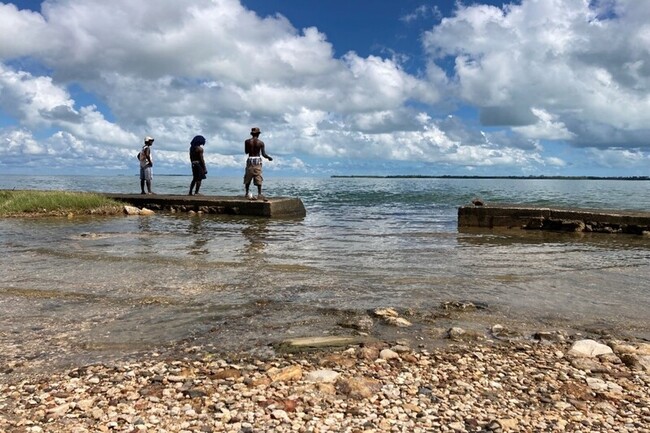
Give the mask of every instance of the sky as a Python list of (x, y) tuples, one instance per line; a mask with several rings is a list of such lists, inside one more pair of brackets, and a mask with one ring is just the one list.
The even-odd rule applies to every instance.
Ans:
[(139, 172), (136, 157), (145, 136), (153, 136), (154, 174), (190, 174), (188, 147), (194, 135), (206, 136), (205, 155), (211, 176), (244, 174), (243, 142), (255, 126), (274, 161), (265, 163), (265, 176), (397, 175), (560, 176), (650, 176), (650, 9), (646, 0), (522, 0), (518, 1), (386, 0), (60, 0), (0, 2), (0, 174), (73, 174), (130, 175)]

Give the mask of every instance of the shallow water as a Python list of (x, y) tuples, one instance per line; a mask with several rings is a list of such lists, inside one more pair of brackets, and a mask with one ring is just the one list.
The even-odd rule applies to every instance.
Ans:
[[(596, 208), (650, 210), (650, 182), (630, 181), (427, 179), (270, 179), (266, 191), (271, 196), (299, 196), (304, 201), (308, 216), (298, 219), (267, 219), (213, 215), (195, 216), (160, 213), (150, 217), (101, 217), (0, 219), (1, 270), (0, 281), (0, 343), (5, 361), (21, 356), (41, 364), (87, 362), (193, 338), (217, 340), (226, 348), (247, 348), (290, 336), (342, 332), (336, 324), (340, 317), (384, 305), (423, 312), (436, 310), (441, 302), (466, 299), (488, 303), (493, 319), (518, 321), (532, 327), (567, 325), (580, 329), (612, 329), (644, 337), (650, 336), (650, 238), (630, 235), (574, 234), (456, 229), (457, 208), (477, 196), (487, 201)], [(137, 179), (82, 177), (20, 178), (0, 175), (0, 188), (43, 188), (137, 193)], [(211, 179), (204, 187), (204, 194), (241, 194), (239, 179)], [(156, 177), (154, 187), (160, 193), (184, 193), (188, 177)]]

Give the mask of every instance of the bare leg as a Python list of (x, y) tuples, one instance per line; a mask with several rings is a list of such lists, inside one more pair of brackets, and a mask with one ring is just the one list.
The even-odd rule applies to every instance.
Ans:
[(145, 194), (145, 180), (143, 179), (142, 178), (140, 182), (141, 188), (141, 194)]
[(152, 192), (152, 187), (151, 189), (152, 182), (151, 180), (147, 180), (146, 183), (147, 189), (149, 194), (153, 193)]
[(262, 185), (260, 184), (261, 185), (257, 185), (258, 193), (257, 199), (260, 200), (267, 201), (266, 197), (262, 194)]

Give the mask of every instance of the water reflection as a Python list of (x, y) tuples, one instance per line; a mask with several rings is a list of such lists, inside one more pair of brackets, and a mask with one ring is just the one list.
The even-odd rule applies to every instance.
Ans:
[(548, 231), (540, 230), (528, 230), (501, 228), (490, 228), (458, 227), (458, 244), (462, 246), (500, 246), (519, 245), (524, 246), (547, 245), (557, 245), (571, 249), (574, 244), (588, 247), (601, 248), (611, 251), (621, 249), (627, 251), (633, 249), (638, 249), (648, 252), (647, 238), (643, 236), (624, 234), (614, 234)]
[(207, 227), (203, 227), (203, 218), (199, 215), (195, 215), (189, 219), (188, 234), (193, 237), (193, 242), (188, 247), (188, 254), (193, 255), (204, 255), (209, 254), (209, 250), (207, 247), (209, 240)]
[(269, 232), (268, 221), (265, 219), (255, 219), (257, 220), (252, 220), (243, 226), (242, 230), (242, 234), (248, 243), (247, 244), (244, 249), (244, 253), (251, 256), (255, 259), (260, 258), (259, 256), (263, 253), (267, 245), (269, 238)]
[(151, 218), (145, 217), (141, 218), (138, 218), (138, 229), (142, 232), (150, 232), (152, 231)]
[(142, 249), (141, 252), (147, 254), (155, 254), (157, 251), (156, 242), (154, 237), (150, 236), (154, 231), (152, 224), (152, 218), (148, 216), (143, 217), (138, 217), (137, 227), (139, 234), (138, 239)]

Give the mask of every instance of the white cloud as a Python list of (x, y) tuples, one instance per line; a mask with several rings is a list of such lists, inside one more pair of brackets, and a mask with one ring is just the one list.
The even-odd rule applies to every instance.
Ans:
[[(517, 170), (548, 166), (563, 167), (564, 160), (544, 154), (540, 140), (567, 140), (582, 146), (634, 146), (646, 152), (650, 143), (647, 127), (650, 123), (650, 13), (633, 1), (525, 1), (502, 8), (458, 5), (454, 16), (438, 21), (439, 9), (423, 7), (404, 17), (404, 22), (431, 17), (438, 23), (423, 38), (428, 56), (418, 76), (404, 70), (399, 52), (387, 58), (349, 52), (337, 58), (327, 36), (315, 27), (297, 29), (283, 16), (260, 17), (234, 0), (161, 0), (157, 2), (48, 0), (42, 4), (42, 15), (0, 3), (0, 26), (21, 38), (0, 37), (0, 110), (12, 121), (0, 133), (5, 143), (3, 161), (26, 154), (60, 166), (83, 164), (130, 169), (144, 135), (154, 135), (157, 166), (173, 171), (187, 165), (187, 148), (192, 137), (199, 133), (207, 137), (206, 156), (211, 167), (239, 168), (250, 126), (261, 126), (269, 153), (277, 157), (269, 169), (314, 170), (318, 159), (355, 159), (455, 165), (466, 167), (502, 167)], [(453, 97), (480, 108), (485, 131), (448, 113), (457, 107)], [(457, 66), (453, 75), (445, 72), (446, 60)], [(504, 125), (512, 129), (486, 128)]]
[(647, 171), (647, 168), (650, 164), (650, 156), (646, 153), (641, 152), (639, 149), (608, 149), (595, 151), (593, 148), (588, 151), (590, 158), (598, 162), (600, 166), (611, 168), (623, 169), (627, 172), (632, 172), (636, 169), (640, 168)]
[[(2, 98), (3, 105), (22, 126), (42, 125), (60, 130), (54, 149), (69, 149), (73, 138), (89, 146), (101, 143), (125, 150), (130, 146), (138, 146), (144, 134), (156, 136), (157, 149), (170, 165), (185, 160), (187, 143), (194, 134), (201, 133), (209, 139), (214, 164), (232, 166), (232, 155), (242, 155), (241, 144), (252, 124), (262, 126), (274, 152), (288, 155), (294, 152), (330, 157), (350, 154), (345, 131), (362, 126), (367, 132), (414, 126), (405, 105), (408, 101), (434, 102), (440, 97), (435, 86), (406, 73), (395, 60), (371, 56), (364, 59), (351, 51), (341, 59), (334, 58), (332, 47), (323, 34), (313, 27), (298, 31), (282, 16), (260, 18), (234, 0), (162, 1), (155, 4), (118, 0), (111, 2), (58, 0), (42, 4), (43, 16), (9, 7), (15, 28), (23, 28), (37, 22), (31, 31), (33, 42), (21, 49), (15, 47), (1, 51), (4, 60), (30, 55), (55, 72), (53, 76), (33, 76), (27, 72), (3, 67), (7, 89)], [(69, 83), (75, 83), (109, 107), (112, 122), (93, 105), (79, 108), (66, 89)], [(122, 157), (117, 151), (111, 158)]]
[[(646, 129), (650, 120), (650, 9), (643, 2), (624, 0), (604, 2), (551, 0), (537, 1), (528, 0), (501, 8), (483, 5), (459, 7), (455, 16), (444, 20), (424, 36), (426, 50), (437, 59), (449, 56), (455, 58), (459, 96), (468, 103), (489, 109), (496, 107), (507, 107), (512, 115), (501, 123), (522, 127), (518, 113), (536, 109), (555, 119), (553, 127), (541, 118), (541, 123), (518, 130), (529, 135), (550, 139), (572, 139), (579, 143), (596, 142), (605, 147), (613, 144), (639, 146), (638, 142), (620, 142), (621, 137), (630, 136), (619, 132)], [(596, 137), (583, 130), (573, 129), (574, 125), (584, 121), (602, 125), (609, 134), (605, 137)]]
[(24, 71), (16, 72), (9, 69), (0, 64), (0, 107), (5, 111), (11, 113), (22, 124), (28, 127), (55, 127), (62, 128), (80, 139), (87, 139), (113, 145), (126, 145), (134, 139), (133, 135), (124, 131), (116, 125), (105, 120), (103, 115), (93, 106), (82, 107), (78, 112), (74, 107), (74, 102), (67, 91), (62, 87), (54, 83), (50, 77), (36, 77)]
[(529, 139), (563, 140), (568, 140), (573, 138), (574, 134), (567, 130), (565, 123), (555, 121), (558, 116), (550, 113), (542, 109), (532, 108), (531, 110), (538, 120), (536, 124), (513, 128), (514, 131)]
[(5, 158), (8, 156), (13, 156), (28, 157), (32, 155), (40, 155), (46, 153), (46, 149), (38, 143), (28, 131), (22, 130), (5, 130), (0, 135), (0, 142), (2, 142), (2, 146), (0, 146), (0, 154)]
[[(15, 57), (35, 55), (42, 55), (46, 53), (50, 44), (42, 45), (43, 40), (48, 40), (47, 36), (49, 32), (47, 24), (43, 18), (39, 13), (28, 11), (19, 11), (15, 5), (0, 3), (0, 26), (3, 36), (0, 37), (0, 60)], [(14, 37), (7, 37), (12, 34)]]
[(425, 19), (429, 17), (433, 17), (439, 19), (443, 16), (442, 15), (437, 5), (432, 6), (426, 5), (420, 5), (410, 12), (400, 17), (400, 20), (405, 22), (410, 23), (414, 21)]
[(35, 77), (28, 73), (21, 71), (17, 72), (9, 69), (0, 64), (0, 107), (28, 126), (48, 126), (51, 122), (50, 118), (55, 117), (57, 112), (75, 112), (72, 109), (73, 103), (66, 90), (59, 86), (55, 85), (50, 77)]
[(545, 163), (550, 166), (560, 167), (564, 167), (567, 165), (565, 161), (560, 158), (556, 157), (547, 157), (549, 158), (545, 158)]

